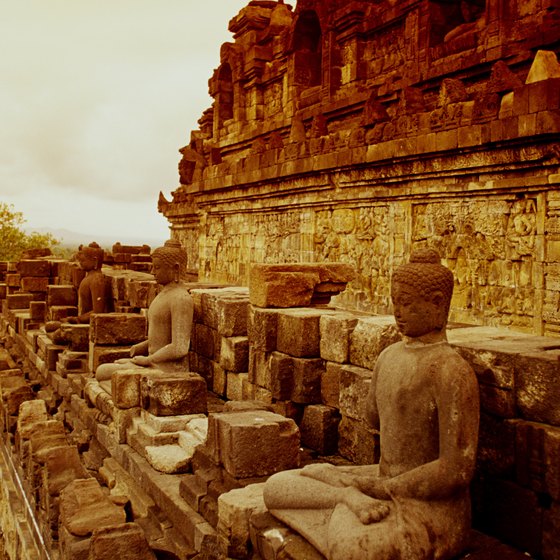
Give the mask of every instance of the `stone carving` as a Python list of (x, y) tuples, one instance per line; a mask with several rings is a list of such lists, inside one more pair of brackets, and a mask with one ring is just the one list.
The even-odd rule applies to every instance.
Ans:
[(154, 368), (165, 372), (188, 371), (187, 359), (189, 348), (193, 317), (193, 301), (182, 279), (187, 257), (179, 242), (170, 240), (162, 247), (155, 250), (152, 255), (154, 277), (163, 288), (153, 301), (148, 310), (148, 339), (133, 346), (130, 351), (130, 358), (119, 359), (114, 363), (102, 364), (96, 369), (96, 380), (101, 381), (110, 379), (115, 371), (137, 367)]
[(474, 47), (477, 42), (477, 34), (483, 32), (486, 25), (485, 6), (485, 2), (478, 0), (461, 0), (460, 5), (460, 13), (462, 21), (444, 36), (444, 41), (447, 45), (448, 52), (455, 52), (465, 49)]
[(430, 249), (413, 252), (410, 262), (397, 268), (392, 278), (392, 295), (397, 325), (405, 339), (383, 350), (374, 368), (366, 409), (368, 423), (380, 430), (381, 458), (379, 465), (338, 467), (328, 464), (312, 464), (299, 471), (286, 471), (272, 476), (264, 487), (264, 501), (271, 513), (300, 533), (330, 560), (379, 559), (395, 558), (420, 560), (429, 558), (450, 559), (463, 549), (470, 532), (470, 507), (469, 484), (474, 472), (478, 434), (479, 410), (478, 386), (473, 370), (446, 341), (446, 326), (453, 285), (453, 274), (440, 263), (438, 254)]
[(179, 152), (183, 155), (178, 165), (180, 181), (182, 185), (188, 185), (195, 181), (200, 180), (202, 176), (202, 172), (207, 164), (205, 157), (201, 154), (196, 142), (191, 142), (191, 144), (180, 149)]
[(473, 201), (469, 203), (418, 205), (413, 206), (413, 241), (417, 244), (431, 244), (445, 259), (455, 275), (454, 307), (467, 310), (481, 318), (492, 319), (496, 324), (526, 326), (531, 324), (535, 311), (531, 303), (534, 299), (532, 277), (537, 239), (537, 201), (531, 197), (512, 201)]
[(381, 306), (382, 312), (387, 308), (389, 294), (386, 280), (389, 276), (388, 262), (389, 258), (389, 210), (385, 205), (375, 207), (363, 207), (359, 209), (343, 209), (332, 211), (328, 210), (317, 212), (315, 216), (315, 232), (314, 239), (316, 260), (332, 262), (338, 261), (350, 264), (359, 272), (356, 278), (348, 287), (345, 293), (348, 295), (352, 294), (357, 299), (367, 301), (376, 306)]
[(97, 243), (93, 242), (87, 246), (80, 248), (77, 258), (81, 269), (86, 272), (86, 276), (81, 282), (78, 289), (78, 317), (67, 318), (69, 323), (89, 323), (91, 314), (94, 313), (105, 313), (113, 311), (113, 301), (110, 284), (107, 278), (101, 272), (104, 256), (104, 251)]

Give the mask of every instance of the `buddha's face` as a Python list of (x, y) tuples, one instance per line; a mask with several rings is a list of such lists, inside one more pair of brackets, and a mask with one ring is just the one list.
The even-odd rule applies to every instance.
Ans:
[(392, 298), (394, 309), (394, 314), (397, 325), (402, 334), (409, 337), (416, 338), (435, 331), (441, 330), (445, 324), (445, 312), (442, 301), (443, 299), (441, 292), (437, 291), (433, 292), (430, 296), (426, 297), (409, 285), (402, 283), (394, 283), (392, 289)]
[(83, 251), (79, 251), (77, 257), (78, 262), (81, 269), (87, 272), (98, 268), (98, 261), (96, 257), (88, 253)]
[(177, 267), (157, 257), (154, 257), (152, 263), (152, 272), (158, 284), (165, 285), (176, 280), (177, 274)]

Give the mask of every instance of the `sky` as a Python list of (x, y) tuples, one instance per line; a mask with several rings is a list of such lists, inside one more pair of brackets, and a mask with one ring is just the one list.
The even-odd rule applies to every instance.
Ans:
[(170, 199), (170, 194), (179, 184), (177, 166), (181, 156), (177, 151), (189, 142), (191, 130), (198, 129), (197, 121), (212, 102), (208, 94), (208, 81), (218, 64), (221, 44), (233, 40), (227, 24), (250, 0), (0, 0), (0, 202), (11, 204), (25, 216), (27, 228), (38, 230), (45, 228), (108, 236), (125, 243), (140, 239), (165, 239), (169, 237), (168, 221), (156, 210), (160, 190)]

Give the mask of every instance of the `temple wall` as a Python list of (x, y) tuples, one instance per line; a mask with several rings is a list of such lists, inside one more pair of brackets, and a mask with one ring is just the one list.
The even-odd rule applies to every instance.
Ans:
[[(173, 235), (190, 248), (192, 266), (201, 280), (247, 285), (251, 263), (344, 261), (356, 267), (359, 276), (337, 303), (347, 308), (378, 313), (390, 313), (389, 286), (391, 268), (403, 260), (417, 244), (436, 247), (456, 277), (456, 294), (451, 307), (454, 320), (471, 324), (508, 326), (527, 332), (557, 336), (560, 331), (559, 293), (558, 212), (560, 105), (557, 93), (560, 68), (556, 56), (559, 9), (549, 3), (514, 3), (495, 0), (474, 4), (476, 19), (469, 23), (447, 3), (432, 1), (392, 3), (356, 2), (350, 8), (338, 2), (300, 1), (293, 10), (273, 2), (252, 3), (229, 23), (235, 41), (222, 46), (220, 66), (209, 83), (215, 105), (203, 115), (179, 166), (181, 186), (159, 208), (171, 223)], [(223, 94), (231, 83), (230, 111), (223, 120)]]
[[(295, 560), (322, 558), (307, 542), (270, 517), (262, 501), (262, 485), (271, 473), (321, 460), (344, 465), (378, 462), (380, 451), (378, 433), (367, 425), (363, 411), (374, 365), (380, 351), (400, 338), (392, 316), (353, 312), (327, 305), (281, 309), (250, 305), (248, 288), (195, 283), (189, 285), (195, 308), (189, 368), (203, 377), (208, 389), (208, 414), (157, 415), (149, 399), (133, 406), (128, 381), (113, 385), (105, 403), (113, 415), (84, 389), (99, 362), (128, 355), (129, 344), (145, 337), (145, 313), (157, 290), (150, 274), (117, 267), (103, 269), (111, 284), (116, 313), (97, 315), (91, 325), (66, 325), (66, 342), (46, 330), (45, 320), (75, 314), (71, 300), (79, 280), (75, 263), (45, 258), (8, 266), (0, 323), (0, 470), (5, 480), (0, 500), (0, 509), (7, 559), (51, 558), (108, 560), (120, 542), (145, 546), (140, 557), (130, 545), (128, 558), (154, 560), (152, 554), (183, 560), (214, 560), (225, 558), (244, 560), (280, 560), (287, 551), (268, 540), (277, 528)], [(488, 536), (472, 542), (466, 558), (525, 558), (524, 552), (545, 560), (558, 558), (560, 497), (559, 479), (560, 427), (558, 361), (560, 351), (554, 338), (523, 334), (507, 329), (450, 323), (448, 340), (474, 368), (480, 387), (481, 419), (476, 475), (472, 485), (474, 527)], [(332, 220), (337, 229), (352, 234), (352, 213), (339, 213)], [(22, 292), (36, 278), (45, 278), (41, 291)], [(189, 449), (188, 461), (175, 460)], [(257, 435), (252, 415), (259, 418)]]

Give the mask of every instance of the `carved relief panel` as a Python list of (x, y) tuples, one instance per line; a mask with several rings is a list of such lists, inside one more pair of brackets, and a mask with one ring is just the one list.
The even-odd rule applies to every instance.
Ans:
[(226, 282), (246, 284), (251, 263), (275, 263), (306, 262), (310, 260), (310, 251), (305, 251), (306, 238), (311, 236), (304, 231), (311, 229), (304, 224), (308, 219), (305, 212), (285, 211), (280, 210), (275, 212), (251, 213), (241, 213), (222, 215), (209, 215), (201, 229), (201, 249), (200, 278), (207, 281)]
[(423, 244), (436, 248), (455, 275), (455, 288), (452, 306), (456, 320), (484, 320), (490, 324), (532, 328), (535, 314), (535, 265), (538, 261), (536, 251), (537, 237), (537, 201), (531, 197), (519, 200), (479, 200), (414, 205), (412, 215), (412, 241), (414, 245)]
[(364, 59), (367, 63), (367, 78), (374, 78), (380, 75), (395, 71), (403, 68), (407, 61), (405, 57), (407, 46), (405, 35), (404, 23), (402, 22), (377, 32), (365, 43)]
[[(315, 213), (314, 244), (316, 261), (343, 262), (354, 266), (358, 274), (357, 278), (350, 284), (342, 297), (350, 305), (359, 309), (371, 311), (387, 312), (390, 304), (389, 274), (394, 232), (390, 231), (389, 223), (392, 214), (387, 206), (370, 206), (358, 208), (343, 208), (320, 210)], [(395, 223), (395, 228), (399, 229), (399, 224)]]

